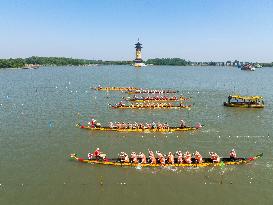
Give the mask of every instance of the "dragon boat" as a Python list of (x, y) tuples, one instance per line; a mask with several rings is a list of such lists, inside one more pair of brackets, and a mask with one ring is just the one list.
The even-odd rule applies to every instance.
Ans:
[(238, 165), (247, 164), (262, 157), (264, 153), (262, 153), (253, 157), (243, 158), (237, 158), (236, 160), (229, 158), (221, 158), (221, 161), (218, 163), (213, 163), (211, 159), (212, 158), (203, 158), (203, 162), (201, 163), (197, 163), (193, 157), (192, 159), (192, 163), (188, 164), (189, 163), (177, 163), (177, 158), (175, 158), (175, 163), (173, 164), (167, 164), (163, 165), (158, 163), (154, 164), (149, 163), (141, 164), (141, 160), (139, 158), (139, 163), (127, 162), (128, 163), (122, 162), (121, 162), (120, 158), (113, 158), (109, 159), (107, 158), (98, 160), (92, 159), (87, 159), (78, 157), (77, 154), (70, 154), (70, 158), (79, 162), (84, 163), (99, 165), (117, 166), (122, 167), (122, 166), (127, 167), (140, 167), (138, 166), (145, 167), (202, 167), (215, 166), (234, 165)]
[(185, 128), (178, 127), (160, 128), (146, 128), (148, 127), (140, 128), (120, 128), (114, 127), (116, 128), (106, 127), (96, 127), (86, 126), (78, 124), (76, 126), (82, 129), (85, 129), (93, 131), (108, 131), (125, 132), (160, 132), (164, 133), (165, 132), (171, 132), (188, 131), (193, 131), (199, 129), (201, 128), (195, 127), (183, 127)]
[(129, 91), (140, 90), (140, 88), (132, 87), (99, 87), (95, 88), (92, 88), (98, 91)]
[(177, 105), (167, 105), (169, 104), (163, 105), (157, 105), (156, 104), (154, 105), (140, 104), (136, 105), (138, 104), (133, 104), (131, 105), (109, 105), (114, 109), (186, 109), (190, 110), (191, 109), (191, 105), (181, 105), (183, 104)]
[(126, 98), (122, 98), (126, 100), (126, 101), (137, 102), (169, 102), (184, 101), (189, 100), (189, 98), (181, 97), (183, 96), (179, 97), (174, 96), (176, 97), (147, 97), (141, 96), (143, 97), (137, 97), (129, 98), (131, 97)]
[(230, 95), (228, 98), (228, 102), (224, 102), (223, 105), (228, 107), (232, 107), (249, 108), (264, 108), (264, 104), (263, 97), (259, 96), (246, 96), (234, 95)]
[(144, 90), (138, 89), (140, 90), (135, 89), (137, 90), (130, 90), (126, 92), (129, 94), (168, 94), (177, 93), (180, 91), (174, 90)]

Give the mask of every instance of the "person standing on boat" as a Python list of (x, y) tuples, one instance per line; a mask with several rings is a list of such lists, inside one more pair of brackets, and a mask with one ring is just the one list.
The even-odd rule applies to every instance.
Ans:
[(197, 151), (195, 153), (195, 161), (198, 163), (202, 163), (203, 161), (201, 154)]
[(234, 161), (237, 159), (237, 155), (234, 149), (232, 149), (229, 154), (231, 160)]

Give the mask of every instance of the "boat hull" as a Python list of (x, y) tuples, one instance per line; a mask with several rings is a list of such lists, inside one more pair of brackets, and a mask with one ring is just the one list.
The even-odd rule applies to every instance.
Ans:
[(155, 106), (151, 107), (145, 106), (147, 107), (143, 106), (144, 107), (138, 106), (112, 106), (113, 109), (191, 109), (191, 106), (165, 106), (159, 107)]
[(233, 165), (237, 165), (250, 163), (250, 162), (260, 158), (264, 155), (263, 154), (262, 152), (261, 154), (259, 154), (254, 157), (244, 158), (240, 158), (234, 161), (233, 161), (229, 158), (223, 158), (221, 162), (217, 163), (213, 163), (210, 158), (204, 158), (205, 162), (201, 163), (194, 163), (194, 162), (190, 164), (184, 163), (167, 164), (163, 165), (159, 164), (151, 164), (147, 163), (143, 164), (139, 163), (131, 163), (119, 162), (118, 159), (108, 159), (108, 161), (90, 160), (82, 158), (77, 157), (77, 154), (71, 154), (70, 157), (71, 159), (84, 163), (99, 165), (115, 166), (122, 167), (140, 167), (138, 166), (145, 167), (201, 167), (216, 166)]
[(92, 130), (93, 131), (108, 131), (125, 132), (169, 132), (186, 131), (193, 131), (198, 129), (199, 128), (191, 127), (187, 127), (183, 128), (175, 127), (167, 129), (147, 129), (149, 128), (139, 129), (140, 128), (133, 129), (113, 128), (107, 127), (93, 128), (89, 126), (84, 126), (76, 125), (82, 129)]
[(237, 103), (232, 103), (224, 102), (224, 104), (222, 105), (229, 107), (233, 107), (248, 108), (264, 108), (264, 105), (260, 104), (251, 104)]

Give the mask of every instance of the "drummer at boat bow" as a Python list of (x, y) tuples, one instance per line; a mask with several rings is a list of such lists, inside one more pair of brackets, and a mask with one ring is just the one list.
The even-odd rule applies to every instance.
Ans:
[(96, 148), (96, 150), (92, 153), (88, 153), (88, 159), (91, 160), (94, 156), (96, 160), (105, 159), (106, 158), (106, 154), (103, 154), (100, 150), (100, 148)]

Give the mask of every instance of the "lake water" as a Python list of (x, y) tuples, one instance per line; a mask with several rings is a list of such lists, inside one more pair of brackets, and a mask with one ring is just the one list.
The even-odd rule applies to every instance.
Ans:
[[(4, 69), (0, 71), (0, 205), (54, 204), (130, 204), (134, 205), (149, 204), (251, 204), (273, 205), (273, 200), (273, 85), (273, 68), (262, 68), (252, 72), (242, 71), (236, 68), (220, 67), (183, 67), (157, 66), (135, 69), (130, 66), (99, 66), (97, 67), (45, 67), (35, 70), (22, 70)], [(98, 166), (78, 163), (69, 159), (69, 153), (75, 153), (86, 158), (88, 152), (93, 150), (98, 146), (110, 157), (116, 157), (118, 152), (123, 151), (129, 153), (133, 151), (147, 153), (148, 148), (165, 152), (179, 150), (193, 152), (197, 149), (205, 158), (209, 151), (214, 151), (225, 157), (233, 147), (239, 156), (248, 157), (263, 152), (265, 156), (250, 164), (235, 166), (169, 169), (165, 168), (131, 168)], [(193, 106), (191, 110), (111, 110), (108, 105), (116, 103), (127, 94), (118, 92), (100, 92), (89, 89), (98, 85), (105, 86), (132, 86), (144, 88), (164, 88), (177, 89), (184, 97), (192, 97)], [(104, 125), (110, 121), (143, 122), (162, 121), (176, 126), (182, 118), (191, 126), (200, 121), (206, 127), (194, 132), (168, 133), (129, 133), (95, 132), (78, 129), (75, 124), (89, 119), (93, 116)], [(250, 109), (230, 108), (222, 106), (228, 95), (236, 93), (247, 95), (264, 95), (266, 105), (265, 109)]]

